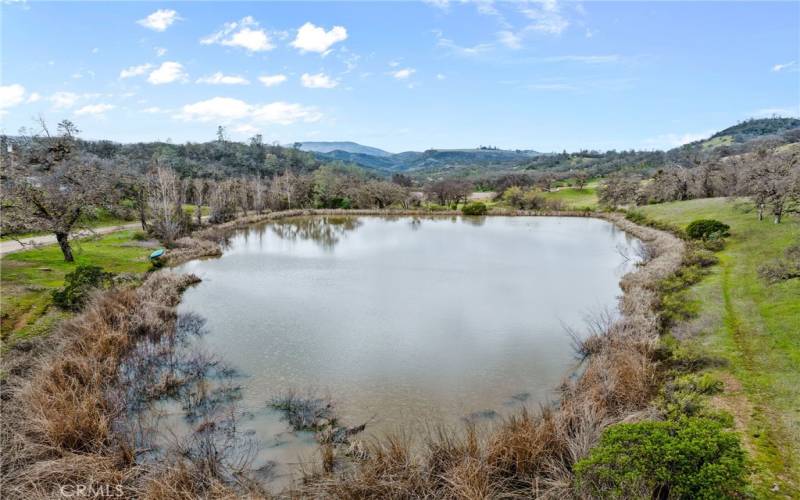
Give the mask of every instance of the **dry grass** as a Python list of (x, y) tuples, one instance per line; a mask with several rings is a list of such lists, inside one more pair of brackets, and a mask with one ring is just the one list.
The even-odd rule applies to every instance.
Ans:
[[(4, 498), (46, 498), (59, 497), (59, 487), (80, 485), (91, 488), (121, 486), (129, 497), (143, 493), (142, 481), (154, 475), (152, 468), (137, 465), (135, 444), (132, 436), (120, 430), (130, 408), (135, 403), (124, 396), (130, 392), (118, 387), (120, 368), (137, 343), (146, 338), (156, 338), (173, 334), (177, 317), (175, 312), (182, 290), (198, 280), (193, 276), (163, 272), (152, 274), (138, 289), (124, 288), (95, 295), (83, 313), (64, 323), (57, 334), (50, 337), (50, 344), (31, 350), (28, 370), (10, 370), (4, 385), (0, 441), (2, 445), (2, 492)], [(172, 493), (159, 496), (153, 479), (147, 479), (150, 498), (176, 498)], [(179, 468), (168, 472), (170, 488), (180, 487), (180, 482), (172, 480), (183, 470)]]

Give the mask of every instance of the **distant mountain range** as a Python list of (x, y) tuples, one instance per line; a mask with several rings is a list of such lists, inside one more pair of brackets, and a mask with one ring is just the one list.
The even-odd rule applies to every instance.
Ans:
[(460, 167), (466, 165), (486, 168), (505, 167), (525, 161), (542, 154), (531, 150), (505, 150), (490, 148), (460, 149), (432, 149), (421, 152), (411, 151), (393, 154), (380, 149), (351, 142), (304, 142), (299, 145), (301, 150), (313, 152), (322, 160), (335, 160), (358, 165), (365, 168), (390, 172), (410, 172), (433, 169), (438, 170)]
[(354, 142), (348, 141), (334, 142), (336, 141), (319, 141), (315, 142), (304, 142), (300, 143), (300, 150), (318, 153), (330, 153), (338, 151), (355, 154), (361, 154), (380, 157), (386, 157), (393, 154), (377, 148), (362, 145)]
[[(582, 168), (591, 170), (614, 171), (625, 165), (651, 165), (692, 163), (687, 159), (697, 159), (701, 156), (738, 154), (749, 150), (754, 142), (769, 137), (778, 137), (791, 131), (800, 131), (800, 118), (771, 118), (746, 120), (712, 135), (708, 138), (664, 151), (615, 152), (583, 151), (568, 155), (538, 152), (530, 150), (504, 150), (484, 147), (471, 149), (431, 149), (424, 151), (408, 151), (394, 154), (381, 149), (347, 141), (337, 142), (304, 142), (298, 144), (301, 150), (312, 152), (321, 161), (339, 161), (375, 171), (381, 175), (405, 173), (430, 179), (455, 175), (462, 176), (477, 175), (524, 170), (565, 170)], [(800, 137), (800, 132), (795, 132), (796, 137)], [(797, 142), (796, 138), (788, 141)]]

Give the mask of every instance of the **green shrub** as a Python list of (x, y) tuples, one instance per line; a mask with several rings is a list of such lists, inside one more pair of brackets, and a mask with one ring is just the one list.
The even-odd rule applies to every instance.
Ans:
[(141, 231), (135, 231), (132, 235), (132, 240), (137, 241), (145, 241), (149, 239), (149, 237), (145, 232)]
[(55, 304), (64, 309), (76, 311), (81, 309), (86, 302), (92, 290), (99, 288), (104, 288), (110, 285), (113, 277), (112, 273), (104, 272), (101, 267), (89, 265), (79, 265), (73, 272), (69, 273), (65, 276), (65, 284), (63, 288), (53, 291), (52, 296)]
[(484, 203), (480, 202), (472, 202), (474, 203), (469, 203), (462, 208), (462, 214), (470, 216), (479, 216), (486, 215), (488, 211), (487, 207)]
[(709, 267), (718, 263), (718, 259), (711, 250), (704, 248), (693, 248), (687, 252), (684, 258), (684, 264), (687, 266), (698, 266), (701, 268)]
[(426, 206), (427, 210), (435, 212), (438, 211), (446, 211), (450, 209), (446, 206), (441, 205), (437, 204), (430, 204)]
[(577, 487), (592, 497), (601, 498), (680, 498), (705, 499), (734, 498), (740, 496), (745, 486), (745, 455), (736, 434), (725, 429), (722, 423), (714, 419), (690, 417), (660, 422), (648, 421), (638, 423), (613, 425), (606, 429), (599, 444), (592, 450), (589, 456), (575, 465)]
[(648, 220), (646, 216), (640, 211), (631, 210), (626, 213), (626, 219), (634, 223), (643, 225), (647, 224)]
[(687, 226), (686, 231), (687, 236), (692, 239), (700, 239), (704, 240), (713, 239), (717, 239), (729, 235), (730, 226), (714, 219), (699, 219), (692, 222)]

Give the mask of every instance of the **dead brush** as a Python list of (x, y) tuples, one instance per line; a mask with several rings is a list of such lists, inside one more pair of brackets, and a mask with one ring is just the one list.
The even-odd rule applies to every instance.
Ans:
[(134, 481), (145, 472), (134, 465), (130, 451), (120, 444), (126, 441), (115, 434), (114, 423), (122, 417), (130, 403), (117, 396), (124, 392), (115, 390), (119, 368), (139, 338), (151, 335), (169, 335), (174, 329), (174, 306), (178, 303), (181, 291), (198, 278), (167, 273), (153, 274), (139, 289), (119, 289), (95, 295), (83, 313), (64, 323), (52, 338), (54, 345), (31, 370), (32, 376), (26, 380), (15, 380), (13, 386), (5, 388), (8, 397), (2, 416), (2, 488), (7, 498), (53, 497), (56, 486), (67, 484), (106, 484), (121, 485), (129, 492), (138, 491)]

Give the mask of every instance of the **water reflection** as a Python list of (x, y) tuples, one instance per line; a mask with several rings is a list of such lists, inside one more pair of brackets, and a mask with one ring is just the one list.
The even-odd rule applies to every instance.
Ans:
[(309, 240), (316, 243), (326, 250), (332, 250), (347, 233), (358, 228), (361, 224), (359, 219), (351, 217), (329, 217), (310, 217), (287, 219), (272, 223), (267, 226), (275, 235), (282, 239), (290, 241), (301, 240)]
[(204, 282), (186, 292), (180, 311), (201, 312), (208, 320), (208, 333), (200, 342), (207, 352), (215, 352), (245, 373), (238, 402), (253, 414), (247, 424), (265, 443), (257, 458), (281, 464), (300, 461), (313, 452), (314, 438), (290, 432), (281, 415), (263, 410), (265, 402), (281, 392), (316, 388), (333, 396), (339, 417), (350, 426), (368, 421), (367, 434), (440, 423), (459, 425), (464, 420), (485, 422), (521, 406), (546, 403), (555, 397), (555, 388), (576, 363), (565, 324), (580, 332), (587, 313), (616, 308), (619, 278), (635, 264), (621, 255), (617, 246), (633, 253), (634, 241), (605, 221), (593, 219), (548, 217), (445, 217), (434, 218), (304, 217), (254, 227), (234, 236), (221, 259), (188, 262), (182, 270), (199, 274)]

